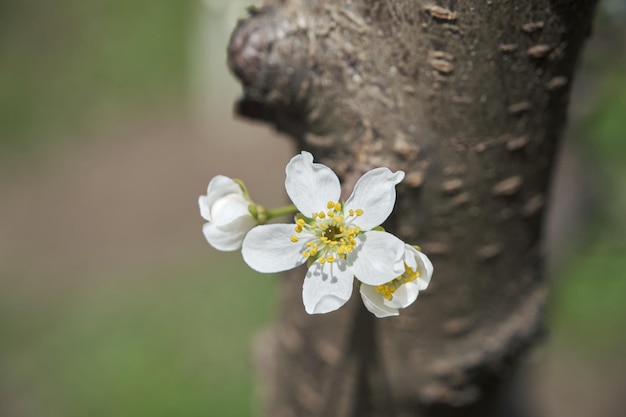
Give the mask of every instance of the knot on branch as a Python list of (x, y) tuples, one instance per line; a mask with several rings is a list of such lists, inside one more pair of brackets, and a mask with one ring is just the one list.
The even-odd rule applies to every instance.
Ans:
[(377, 124), (383, 125), (383, 115), (397, 110), (404, 102), (401, 77), (392, 61), (386, 57), (390, 40), (381, 32), (377, 32), (358, 11), (341, 2), (324, 2), (316, 6), (289, 1), (279, 8), (266, 7), (239, 23), (231, 38), (228, 54), (230, 68), (244, 85), (244, 96), (239, 105), (238, 112), (245, 116), (266, 121), (291, 134), (296, 122), (300, 124), (300, 132), (307, 131), (317, 135), (333, 134), (369, 124), (378, 119)]
[(240, 21), (231, 38), (228, 50), (228, 63), (231, 70), (240, 80), (244, 88), (244, 97), (238, 102), (237, 112), (243, 116), (268, 122), (296, 137), (300, 136), (302, 132), (311, 128), (320, 117), (315, 111), (316, 106), (312, 103), (311, 97), (322, 95), (312, 93), (315, 84), (321, 84), (319, 76), (314, 73), (318, 66), (311, 51), (313, 43), (311, 39), (312, 15), (300, 15), (298, 11), (291, 8), (277, 8), (266, 7), (257, 11), (247, 19)]
[[(420, 140), (423, 157), (428, 146), (423, 146), (427, 137), (415, 93), (409, 86), (413, 81), (413, 65), (405, 62), (413, 53), (397, 53), (398, 40), (389, 35), (399, 23), (388, 19), (384, 11), (358, 7), (349, 2), (310, 2), (292, 1), (281, 3), (280, 7), (266, 6), (239, 23), (231, 38), (228, 51), (230, 68), (243, 84), (244, 94), (237, 104), (236, 112), (245, 117), (266, 122), (298, 140), (302, 147), (311, 150), (330, 163), (340, 155), (353, 155), (353, 160), (366, 165), (357, 167), (334, 166), (343, 178), (345, 172), (358, 171), (357, 175), (374, 166), (387, 165), (410, 170), (422, 173), (424, 166), (416, 161), (418, 146), (411, 143)], [(389, 23), (384, 31), (377, 26), (384, 17)]]

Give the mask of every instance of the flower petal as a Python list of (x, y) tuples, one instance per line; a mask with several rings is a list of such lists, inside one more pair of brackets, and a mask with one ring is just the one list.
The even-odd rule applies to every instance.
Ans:
[(236, 194), (243, 195), (243, 192), (239, 184), (229, 177), (222, 175), (216, 175), (210, 182), (207, 188), (207, 203), (209, 207), (213, 205), (216, 201), (226, 195), (231, 194)]
[(430, 282), (434, 269), (432, 263), (426, 255), (419, 251), (415, 251), (417, 252), (416, 256), (419, 257), (418, 265), (418, 269), (420, 273), (420, 276), (417, 280), (420, 291), (426, 289)]
[(313, 163), (313, 156), (308, 152), (302, 150), (301, 154), (294, 156), (288, 164), (286, 168), (286, 179), (285, 184), (286, 190), (290, 198), (299, 211), (306, 216), (311, 217), (314, 212), (318, 212), (326, 209), (327, 201), (332, 201), (336, 202), (340, 199), (341, 189), (339, 179), (331, 169), (323, 164)]
[(414, 247), (410, 245), (405, 243), (405, 250), (404, 263), (413, 271), (418, 270), (418, 262), (420, 259), (419, 255), (419, 251)]
[(294, 268), (304, 263), (306, 259), (302, 256), (301, 252), (303, 251), (306, 240), (302, 239), (296, 243), (292, 242), (290, 238), (294, 233), (294, 224), (271, 224), (258, 226), (252, 229), (246, 236), (243, 242), (242, 250), (242, 254), (245, 261), (251, 268), (264, 273), (280, 272)]
[(361, 284), (360, 289), (361, 297), (366, 308), (377, 317), (380, 318), (399, 315), (398, 309), (387, 306), (384, 302), (384, 297), (380, 293), (376, 292), (375, 287), (365, 284)]
[(202, 195), (198, 197), (198, 202), (201, 216), (207, 221), (211, 221), (210, 207), (208, 204), (208, 200), (206, 195)]
[(214, 202), (214, 204), (211, 208), (210, 213), (213, 223), (219, 226), (224, 226), (242, 217), (250, 217), (254, 223), (254, 219), (248, 209), (249, 203), (243, 195), (233, 194), (229, 194)]
[(388, 282), (400, 276), (404, 271), (404, 264), (403, 260), (405, 252), (404, 242), (399, 239), (390, 233), (379, 231), (369, 231), (359, 235), (356, 239), (358, 242), (355, 250), (349, 254), (347, 259), (355, 276), (361, 281), (370, 285), (380, 285)]
[(251, 217), (242, 217), (229, 224), (227, 228), (222, 228), (215, 224), (210, 222), (203, 225), (203, 233), (207, 241), (215, 248), (222, 251), (233, 251), (241, 248), (246, 233), (256, 225), (255, 220)]
[(420, 290), (418, 282), (415, 280), (401, 285), (395, 291), (391, 300), (388, 300), (383, 297), (383, 301), (386, 306), (390, 308), (405, 308), (412, 304), (417, 298)]
[(353, 286), (353, 274), (346, 266), (336, 262), (321, 264), (317, 260), (311, 266), (307, 272), (303, 285), (303, 302), (307, 313), (312, 314), (322, 314), (337, 310), (347, 302), (352, 294)]
[(399, 171), (392, 173), (388, 168), (382, 167), (367, 171), (357, 182), (351, 195), (345, 203), (345, 210), (356, 209), (363, 209), (363, 214), (353, 220), (353, 223), (365, 230), (368, 230), (383, 223), (388, 218), (392, 211), (396, 200), (396, 192), (395, 187), (404, 177), (404, 171)]
[(211, 213), (211, 209), (215, 202), (225, 196), (231, 194), (243, 196), (243, 192), (239, 184), (235, 182), (232, 178), (221, 175), (214, 176), (209, 183), (207, 190), (207, 195), (200, 196), (198, 200), (201, 216), (206, 220), (211, 222), (214, 221)]

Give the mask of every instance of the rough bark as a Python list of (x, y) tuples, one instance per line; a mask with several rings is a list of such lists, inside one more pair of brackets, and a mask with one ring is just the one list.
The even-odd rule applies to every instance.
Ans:
[(363, 310), (358, 295), (339, 312), (322, 316), (307, 316), (301, 302), (302, 269), (288, 274), (283, 281), (279, 321), (259, 340), (257, 352), (267, 416), (489, 416), (511, 411), (506, 392), (522, 353), (542, 334), (542, 308), (547, 294), (542, 274), (541, 225), (552, 164), (565, 118), (568, 95), (578, 52), (589, 33), (595, 0), (443, 1), (395, 0), (379, 1), (354, 0), (269, 0), (238, 25), (229, 45), (229, 65), (244, 85), (244, 96), (236, 108), (241, 115), (273, 124), (339, 174), (348, 193), (359, 175), (378, 165), (407, 171), (407, 178), (400, 187), (396, 209), (386, 228), (406, 241), (420, 245), (436, 266), (431, 287), (397, 318), (376, 320)]

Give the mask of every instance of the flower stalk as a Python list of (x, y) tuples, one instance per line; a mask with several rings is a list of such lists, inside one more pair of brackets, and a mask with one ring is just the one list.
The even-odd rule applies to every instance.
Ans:
[(267, 210), (267, 220), (272, 220), (272, 219), (286, 215), (294, 214), (298, 211), (295, 205), (291, 204), (292, 205), (288, 205), (269, 210)]

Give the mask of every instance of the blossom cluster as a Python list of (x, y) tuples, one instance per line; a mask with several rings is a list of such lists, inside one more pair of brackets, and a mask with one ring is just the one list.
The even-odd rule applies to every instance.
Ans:
[[(344, 202), (341, 198), (341, 185), (338, 177), (328, 166), (314, 162), (311, 154), (304, 151), (291, 159), (286, 168), (285, 189), (294, 205), (284, 209), (268, 210), (252, 202), (242, 182), (221, 175), (213, 178), (209, 184), (207, 194), (199, 197), (200, 213), (206, 221), (202, 230), (207, 241), (218, 250), (231, 251), (241, 249), (244, 261), (253, 269), (263, 273), (281, 272), (306, 264), (308, 268), (304, 281), (302, 294), (305, 310), (310, 314), (327, 313), (338, 309), (351, 299), (355, 278), (365, 307), (377, 317), (394, 316), (414, 302), (420, 291), (428, 287), (434, 268), (428, 257), (415, 247), (407, 244), (380, 226), (391, 214), (396, 200), (396, 186), (404, 179), (404, 171), (393, 172), (385, 167), (371, 169), (358, 180), (350, 197)], [(270, 218), (297, 211), (293, 224), (265, 224)]]

